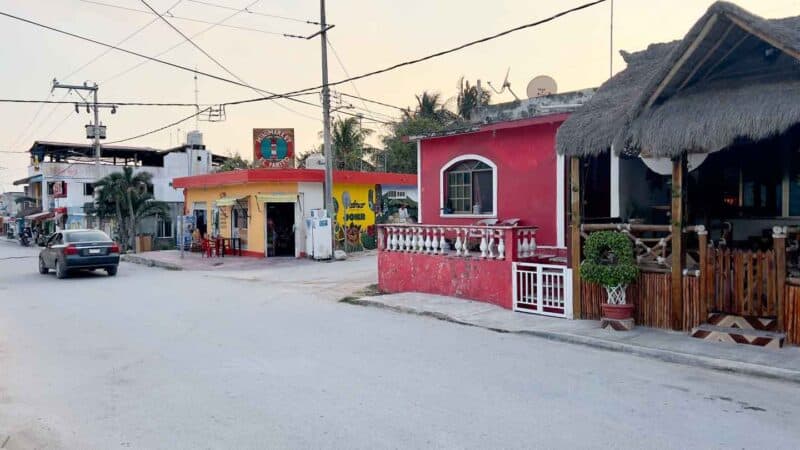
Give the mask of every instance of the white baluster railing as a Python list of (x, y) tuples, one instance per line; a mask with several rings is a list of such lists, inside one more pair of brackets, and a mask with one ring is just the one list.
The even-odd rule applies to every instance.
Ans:
[(463, 258), (477, 258), (493, 260), (513, 260), (531, 258), (536, 250), (535, 227), (467, 225), (450, 226), (417, 224), (389, 224), (380, 226), (381, 251), (415, 253), (419, 254)]

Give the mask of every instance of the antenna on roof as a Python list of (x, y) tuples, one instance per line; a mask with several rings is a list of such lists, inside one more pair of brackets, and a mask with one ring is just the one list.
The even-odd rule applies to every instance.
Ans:
[(510, 71), (510, 67), (509, 67), (506, 74), (500, 90), (499, 91), (492, 85), (491, 81), (487, 81), (487, 83), (497, 95), (504, 93), (506, 89), (512, 94), (517, 101), (521, 99), (513, 92), (511, 88), (511, 84), (508, 79)]

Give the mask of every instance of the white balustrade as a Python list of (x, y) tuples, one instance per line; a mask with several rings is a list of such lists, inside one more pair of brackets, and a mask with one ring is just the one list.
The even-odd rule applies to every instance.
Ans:
[[(483, 259), (500, 260), (532, 257), (536, 252), (535, 227), (463, 226), (444, 226), (419, 224), (411, 225), (393, 225), (381, 225), (382, 251), (416, 253), (428, 255), (438, 255), (462, 258), (474, 257)], [(508, 255), (508, 249), (516, 247), (516, 255)], [(510, 247), (508, 239), (513, 239), (516, 245)], [(478, 254), (470, 250), (477, 248)]]

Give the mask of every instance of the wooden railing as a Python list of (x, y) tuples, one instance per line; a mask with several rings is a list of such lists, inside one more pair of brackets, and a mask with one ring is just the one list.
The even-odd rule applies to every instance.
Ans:
[(378, 251), (415, 253), (468, 258), (470, 257), (499, 260), (509, 259), (513, 261), (525, 260), (534, 256), (537, 246), (535, 238), (537, 227), (527, 226), (489, 226), (471, 225), (449, 226), (418, 224), (383, 224), (378, 226)]
[(671, 266), (671, 249), (670, 242), (672, 238), (671, 227), (666, 225), (633, 224), (615, 223), (609, 224), (581, 224), (581, 235), (585, 240), (591, 232), (600, 231), (618, 231), (629, 237), (634, 245), (634, 251), (638, 265), (644, 269), (651, 269), (655, 271), (669, 270)]

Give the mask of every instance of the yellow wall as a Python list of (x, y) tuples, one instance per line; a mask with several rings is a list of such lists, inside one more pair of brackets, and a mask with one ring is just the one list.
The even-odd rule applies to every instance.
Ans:
[[(257, 205), (256, 194), (297, 193), (297, 182), (288, 183), (253, 183), (240, 185), (203, 188), (192, 188), (186, 189), (186, 211), (190, 215), (195, 202), (205, 202), (210, 231), (211, 231), (214, 202), (225, 197), (240, 197), (249, 195), (247, 201), (249, 218), (248, 222), (247, 251), (263, 253), (265, 248), (264, 235), (264, 205)], [(232, 215), (230, 207), (221, 207), (220, 212), (220, 234), (224, 237), (231, 237), (231, 231)]]
[[(360, 225), (364, 232), (368, 226), (375, 224), (375, 213), (371, 206), (369, 195), (371, 190), (374, 197), (375, 184), (334, 184), (333, 194), (339, 206), (336, 218), (337, 224), (349, 226), (352, 223), (356, 225)], [(349, 217), (345, 218), (344, 202), (343, 197), (344, 192), (348, 192), (350, 197), (351, 205), (357, 203), (356, 207), (351, 206), (346, 212)]]

